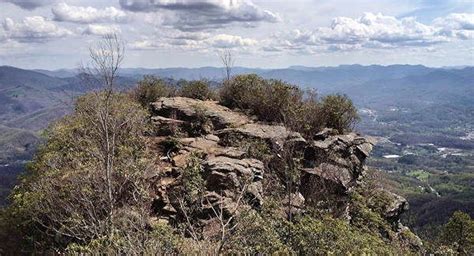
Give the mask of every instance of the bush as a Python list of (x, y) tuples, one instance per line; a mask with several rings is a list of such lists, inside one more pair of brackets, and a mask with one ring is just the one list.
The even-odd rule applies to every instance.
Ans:
[(183, 187), (185, 195), (184, 196), (189, 202), (193, 202), (197, 200), (202, 194), (205, 190), (205, 182), (202, 176), (203, 169), (200, 158), (196, 155), (191, 155), (183, 171), (182, 177)]
[(467, 214), (460, 211), (456, 211), (449, 220), (447, 224), (445, 224), (442, 230), (440, 237), (440, 244), (448, 246), (452, 248), (462, 255), (473, 255), (474, 251), (474, 220)]
[(231, 108), (238, 108), (243, 110), (247, 110), (252, 114), (256, 115), (259, 119), (264, 121), (284, 123), (287, 119), (291, 118), (294, 111), (302, 106), (303, 92), (297, 87), (279, 80), (266, 80), (256, 75), (240, 75), (225, 83), (221, 91), (221, 103)]
[(230, 237), (225, 249), (226, 254), (236, 254), (257, 255), (288, 254), (289, 250), (281, 241), (278, 235), (270, 224), (257, 213), (253, 211), (249, 211), (242, 214), (238, 219), (238, 225), (234, 233)]
[[(131, 213), (125, 220), (129, 221), (140, 220), (131, 218), (149, 200), (143, 174), (148, 169), (150, 157), (147, 152), (143, 135), (146, 130), (146, 111), (126, 95), (113, 93), (109, 95), (102, 93), (92, 93), (79, 98), (75, 107), (75, 112), (52, 125), (47, 132), (47, 142), (42, 146), (29, 167), (28, 174), (22, 178), (20, 183), (11, 194), (12, 203), (7, 210), (9, 216), (14, 217), (13, 221), (27, 244), (34, 241), (35, 250), (46, 248), (61, 250), (73, 243), (84, 245), (99, 237), (112, 235), (111, 227), (125, 228), (125, 225), (116, 223), (124, 213)], [(114, 138), (113, 161), (113, 167), (107, 179), (105, 162), (107, 158), (103, 126), (99, 124), (98, 117), (106, 118), (98, 112), (104, 111), (102, 97), (110, 97), (107, 121), (109, 135)]]
[(145, 76), (143, 80), (139, 81), (137, 86), (131, 93), (132, 97), (144, 107), (148, 108), (151, 103), (155, 102), (158, 98), (163, 97), (170, 97), (176, 95), (176, 88), (169, 85), (163, 80), (159, 78), (152, 76)]
[(204, 134), (210, 134), (213, 129), (213, 125), (211, 119), (206, 115), (206, 111), (205, 107), (200, 104), (197, 104), (192, 106), (193, 109), (195, 113), (195, 115), (193, 119), (190, 123), (188, 133), (193, 136), (198, 136)]
[(290, 243), (292, 247), (298, 254), (305, 255), (345, 255), (349, 254), (360, 255), (405, 255), (405, 253), (398, 251), (384, 242), (379, 236), (365, 232), (362, 232), (352, 227), (343, 220), (333, 219), (329, 217), (319, 220), (312, 218), (306, 216), (291, 226), (291, 236)]
[(359, 119), (357, 112), (357, 110), (350, 99), (345, 95), (335, 94), (337, 95), (329, 95), (322, 98), (321, 108), (321, 112), (323, 115), (325, 127), (333, 128), (337, 130), (341, 133), (347, 132), (353, 130), (354, 126)]
[(263, 89), (265, 81), (264, 79), (254, 74), (249, 75), (240, 75), (236, 76), (229, 81), (226, 81), (221, 89), (220, 94), (220, 102), (221, 104), (230, 108), (238, 108), (244, 110), (255, 110), (260, 102), (262, 102), (263, 96)]
[(179, 95), (183, 97), (191, 98), (195, 99), (204, 100), (215, 99), (215, 94), (212, 89), (211, 89), (208, 81), (204, 80), (198, 80), (196, 81), (180, 81), (179, 85), (180, 87)]
[(320, 103), (314, 92), (305, 92), (296, 86), (290, 84), (279, 80), (266, 80), (254, 74), (235, 76), (232, 80), (225, 82), (220, 92), (220, 103), (231, 108), (238, 108), (257, 116), (262, 121), (282, 123), (293, 130), (300, 132), (306, 137), (310, 138), (324, 127), (336, 128), (340, 133), (351, 131), (355, 123), (358, 119), (357, 111), (350, 99), (343, 95), (330, 95), (322, 98)]

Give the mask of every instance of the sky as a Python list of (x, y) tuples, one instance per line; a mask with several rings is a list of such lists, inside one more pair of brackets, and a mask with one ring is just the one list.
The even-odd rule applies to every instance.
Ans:
[(379, 65), (402, 64), (420, 64), (433, 67), (474, 65), (474, 0), (252, 0), (0, 0), (0, 64), (32, 69), (36, 68), (47, 69), (74, 68), (88, 61), (88, 48), (106, 34), (117, 33), (124, 41), (127, 49), (123, 67), (145, 67), (152, 68), (220, 66), (219, 54), (223, 51), (230, 51), (234, 57), (236, 66), (268, 68), (281, 68), (295, 65), (314, 66), (334, 66), (346, 64)]

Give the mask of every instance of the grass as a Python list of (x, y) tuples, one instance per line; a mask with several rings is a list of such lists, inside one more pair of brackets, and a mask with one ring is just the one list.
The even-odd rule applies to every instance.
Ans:
[(408, 176), (413, 177), (423, 182), (427, 182), (431, 175), (429, 172), (422, 170), (413, 170), (415, 171), (411, 171), (405, 174)]

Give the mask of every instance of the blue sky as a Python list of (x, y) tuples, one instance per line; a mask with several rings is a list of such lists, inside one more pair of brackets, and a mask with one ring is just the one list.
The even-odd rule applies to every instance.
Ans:
[(100, 0), (0, 0), (0, 65), (9, 65), (27, 68), (43, 68), (47, 69), (72, 68), (87, 60), (88, 47), (104, 34), (112, 32), (120, 34), (128, 46), (124, 67), (194, 67), (219, 65), (218, 52), (228, 49), (234, 54), (238, 66), (273, 68), (295, 65), (318, 66), (333, 66), (343, 64), (421, 64), (429, 66), (445, 66), (474, 65), (474, 5), (472, 0), (457, 1), (447, 0), (418, 1), (414, 0), (295, 0), (289, 1), (265, 0)]

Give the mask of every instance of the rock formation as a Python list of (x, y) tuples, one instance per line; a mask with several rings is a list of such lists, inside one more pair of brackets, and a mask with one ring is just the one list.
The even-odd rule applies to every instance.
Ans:
[[(212, 232), (211, 224), (216, 216), (215, 211), (218, 209), (229, 214), (235, 214), (241, 209), (250, 208), (259, 209), (265, 201), (265, 192), (262, 185), (269, 176), (278, 176), (272, 168), (272, 164), (282, 160), (291, 152), (290, 159), (301, 155), (301, 163), (298, 167), (299, 191), (293, 191), (283, 200), (292, 213), (303, 212), (306, 207), (323, 209), (334, 216), (349, 219), (350, 194), (364, 179), (365, 166), (364, 162), (369, 155), (374, 144), (372, 140), (353, 133), (338, 135), (336, 131), (326, 128), (311, 140), (306, 140), (298, 133), (289, 130), (282, 125), (260, 123), (245, 115), (222, 106), (212, 101), (204, 101), (179, 97), (161, 98), (152, 105), (154, 115), (152, 120), (157, 132), (151, 144), (157, 155), (160, 172), (153, 175), (155, 196), (153, 205), (157, 218), (166, 221), (175, 221), (180, 218), (190, 218), (183, 208), (183, 202), (177, 201), (173, 194), (178, 193), (183, 184), (183, 171), (187, 166), (191, 157), (199, 158), (200, 177), (204, 180), (200, 209), (193, 209), (193, 216), (199, 219), (200, 227), (207, 234)], [(395, 231), (402, 228), (399, 224), (399, 216), (406, 208), (406, 200), (392, 193), (392, 200), (388, 203), (383, 217), (394, 226)], [(263, 159), (248, 153), (263, 144), (269, 157)], [(164, 143), (172, 137), (175, 146), (171, 147)]]

